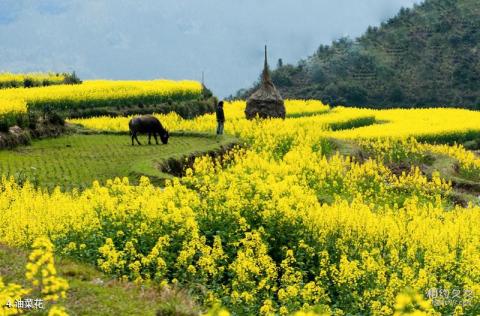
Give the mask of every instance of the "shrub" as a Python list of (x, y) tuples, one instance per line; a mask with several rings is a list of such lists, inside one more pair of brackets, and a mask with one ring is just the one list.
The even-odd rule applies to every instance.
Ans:
[(35, 83), (34, 85), (34, 80), (32, 78), (28, 77), (24, 79), (24, 84), (22, 85), (26, 88), (29, 88), (34, 87)]
[(64, 78), (64, 83), (67, 84), (81, 84), (82, 82), (78, 76), (76, 74), (74, 70), (72, 73), (65, 73), (63, 74)]
[(29, 125), (29, 119), (27, 114), (25, 113), (7, 112), (9, 113), (0, 114), (0, 131), (3, 132), (8, 132), (10, 127), (17, 125), (18, 126), (22, 128), (28, 127)]

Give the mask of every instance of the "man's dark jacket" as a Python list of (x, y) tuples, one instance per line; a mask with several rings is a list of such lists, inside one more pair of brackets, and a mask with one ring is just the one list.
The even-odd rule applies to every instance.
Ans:
[(217, 122), (225, 122), (225, 117), (223, 107), (217, 106), (216, 113)]

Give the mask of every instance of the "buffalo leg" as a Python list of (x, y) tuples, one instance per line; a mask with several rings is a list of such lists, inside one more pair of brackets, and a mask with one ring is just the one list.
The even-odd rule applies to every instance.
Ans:
[(141, 146), (141, 144), (138, 139), (138, 137), (136, 133), (134, 133), (132, 137), (135, 139), (139, 146), (140, 144)]
[(153, 135), (155, 139), (157, 146), (159, 144), (157, 136), (157, 133), (153, 133)]
[(151, 133), (148, 133), (148, 144), (151, 145), (151, 135), (152, 137)]

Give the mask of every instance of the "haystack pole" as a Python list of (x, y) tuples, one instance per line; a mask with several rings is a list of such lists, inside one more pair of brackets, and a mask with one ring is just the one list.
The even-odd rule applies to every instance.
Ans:
[(257, 115), (261, 118), (285, 118), (286, 113), (285, 108), (284, 101), (280, 94), (274, 85), (271, 79), (268, 65), (267, 54), (267, 46), (265, 46), (265, 54), (264, 67), (261, 79), (260, 87), (247, 99), (247, 105), (245, 111), (246, 119), (254, 119)]

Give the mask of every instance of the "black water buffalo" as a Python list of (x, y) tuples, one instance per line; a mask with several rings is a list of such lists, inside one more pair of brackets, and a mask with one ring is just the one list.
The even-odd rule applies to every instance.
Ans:
[(160, 122), (156, 117), (149, 115), (145, 115), (133, 118), (129, 122), (129, 126), (131, 137), (133, 147), (135, 139), (140, 146), (141, 144), (137, 138), (137, 133), (144, 133), (148, 134), (148, 143), (151, 144), (151, 137), (153, 133), (157, 146), (158, 144), (157, 134), (159, 135), (163, 144), (168, 144), (169, 135), (168, 131), (164, 128)]

